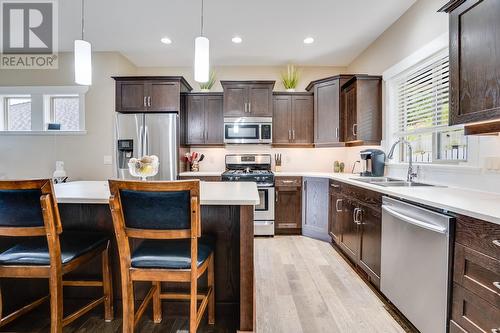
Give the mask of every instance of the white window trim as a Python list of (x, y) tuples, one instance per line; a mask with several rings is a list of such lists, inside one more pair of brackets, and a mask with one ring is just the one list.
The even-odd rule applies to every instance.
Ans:
[[(88, 90), (88, 86), (18, 86), (8, 87), (2, 86), (0, 89), (0, 97), (15, 95), (31, 95), (31, 131), (14, 131), (0, 130), (0, 135), (75, 135), (79, 135), (86, 134), (85, 119), (85, 95)], [(46, 125), (44, 120), (45, 114), (50, 107), (47, 103), (48, 97), (52, 95), (79, 95), (79, 126), (80, 130), (76, 131), (50, 131), (46, 130)], [(3, 115), (3, 103), (0, 103), (0, 111)]]
[[(439, 56), (448, 51), (449, 43), (449, 37), (448, 32), (441, 35), (417, 51), (383, 72), (384, 90), (384, 99), (383, 118), (384, 128), (383, 139), (381, 145), (385, 151), (389, 151), (394, 142), (395, 128), (392, 123), (395, 119), (394, 114), (397, 111), (394, 105), (396, 99), (394, 86), (398, 78), (405, 74), (409, 71), (425, 65), (434, 60)], [(467, 161), (452, 164), (447, 162), (441, 163), (412, 163), (418, 165), (424, 168), (435, 169), (462, 170), (476, 171), (480, 169), (478, 155), (478, 140), (468, 137), (468, 157)], [(401, 162), (396, 158), (387, 161), (388, 166), (397, 168), (406, 167), (409, 163)]]

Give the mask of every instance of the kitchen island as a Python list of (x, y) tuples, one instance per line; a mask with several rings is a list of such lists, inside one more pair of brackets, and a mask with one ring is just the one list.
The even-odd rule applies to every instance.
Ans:
[[(254, 205), (260, 203), (256, 184), (235, 182), (225, 183), (200, 182), (200, 193), (202, 234), (215, 237), (215, 276), (216, 322), (232, 322), (235, 330), (246, 331), (254, 331), (255, 309), (254, 304), (254, 258), (253, 227)], [(111, 260), (116, 313), (115, 317), (121, 317), (121, 296), (119, 258), (113, 235), (113, 224), (108, 203), (110, 192), (106, 181), (81, 181), (55, 185), (55, 192), (59, 207), (63, 230), (88, 230), (106, 232), (112, 237)], [(66, 287), (63, 299), (75, 302), (94, 297), (99, 291), (92, 288), (77, 290)], [(40, 291), (30, 287), (21, 297), (12, 288), (12, 294), (6, 290), (3, 301), (9, 303), (9, 298), (15, 303), (21, 302), (21, 298), (31, 298), (34, 292), (46, 292), (46, 280), (40, 284)], [(174, 303), (164, 302), (165, 314), (187, 316), (189, 303), (184, 302)], [(76, 275), (100, 275), (100, 265), (98, 259), (76, 272)], [(144, 283), (136, 283), (134, 287), (136, 300), (143, 299), (149, 286)], [(206, 287), (206, 278), (202, 277), (199, 283), (200, 288)], [(164, 288), (175, 288), (180, 286), (164, 283)], [(138, 245), (133, 239), (132, 246)]]

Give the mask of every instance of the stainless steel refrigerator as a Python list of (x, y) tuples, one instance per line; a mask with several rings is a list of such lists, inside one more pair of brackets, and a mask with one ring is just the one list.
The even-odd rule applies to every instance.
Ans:
[(159, 159), (159, 170), (156, 176), (148, 178), (150, 180), (176, 180), (178, 175), (179, 159), (179, 117), (177, 113), (116, 113), (115, 124), (115, 146), (116, 154), (115, 158), (116, 172), (115, 177), (122, 179), (138, 179), (129, 174), (128, 167), (128, 160), (133, 157), (140, 158), (145, 155), (156, 155)]

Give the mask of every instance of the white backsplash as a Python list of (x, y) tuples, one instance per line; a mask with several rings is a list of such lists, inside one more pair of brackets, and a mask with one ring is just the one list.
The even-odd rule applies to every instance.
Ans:
[(333, 165), (336, 160), (345, 162), (346, 166), (346, 170), (352, 163), (347, 160), (347, 148), (275, 148), (265, 145), (229, 145), (223, 148), (212, 148), (192, 147), (190, 151), (195, 151), (204, 154), (205, 158), (200, 164), (200, 171), (223, 171), (225, 167), (224, 157), (228, 154), (251, 153), (271, 154), (273, 157), (273, 169), (274, 167), (274, 154), (278, 153), (282, 153), (282, 171), (302, 171), (333, 172)]

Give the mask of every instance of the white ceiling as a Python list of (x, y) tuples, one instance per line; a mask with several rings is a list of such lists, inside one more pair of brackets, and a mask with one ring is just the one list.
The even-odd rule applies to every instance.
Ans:
[[(284, 64), (346, 66), (412, 5), (417, 0), (231, 0), (205, 0), (205, 35), (211, 40), (211, 65), (280, 65)], [(194, 39), (200, 32), (200, 12), (201, 0), (85, 0), (86, 14), (86, 39), (91, 42), (95, 51), (119, 51), (138, 66), (189, 66), (193, 65)], [(80, 37), (80, 0), (59, 0), (60, 51), (71, 51), (74, 38)], [(235, 34), (243, 37), (243, 44), (233, 44), (230, 40)], [(159, 39), (166, 35), (174, 42), (170, 45), (162, 44)], [(303, 44), (303, 38), (313, 36), (316, 41), (310, 45)]]

